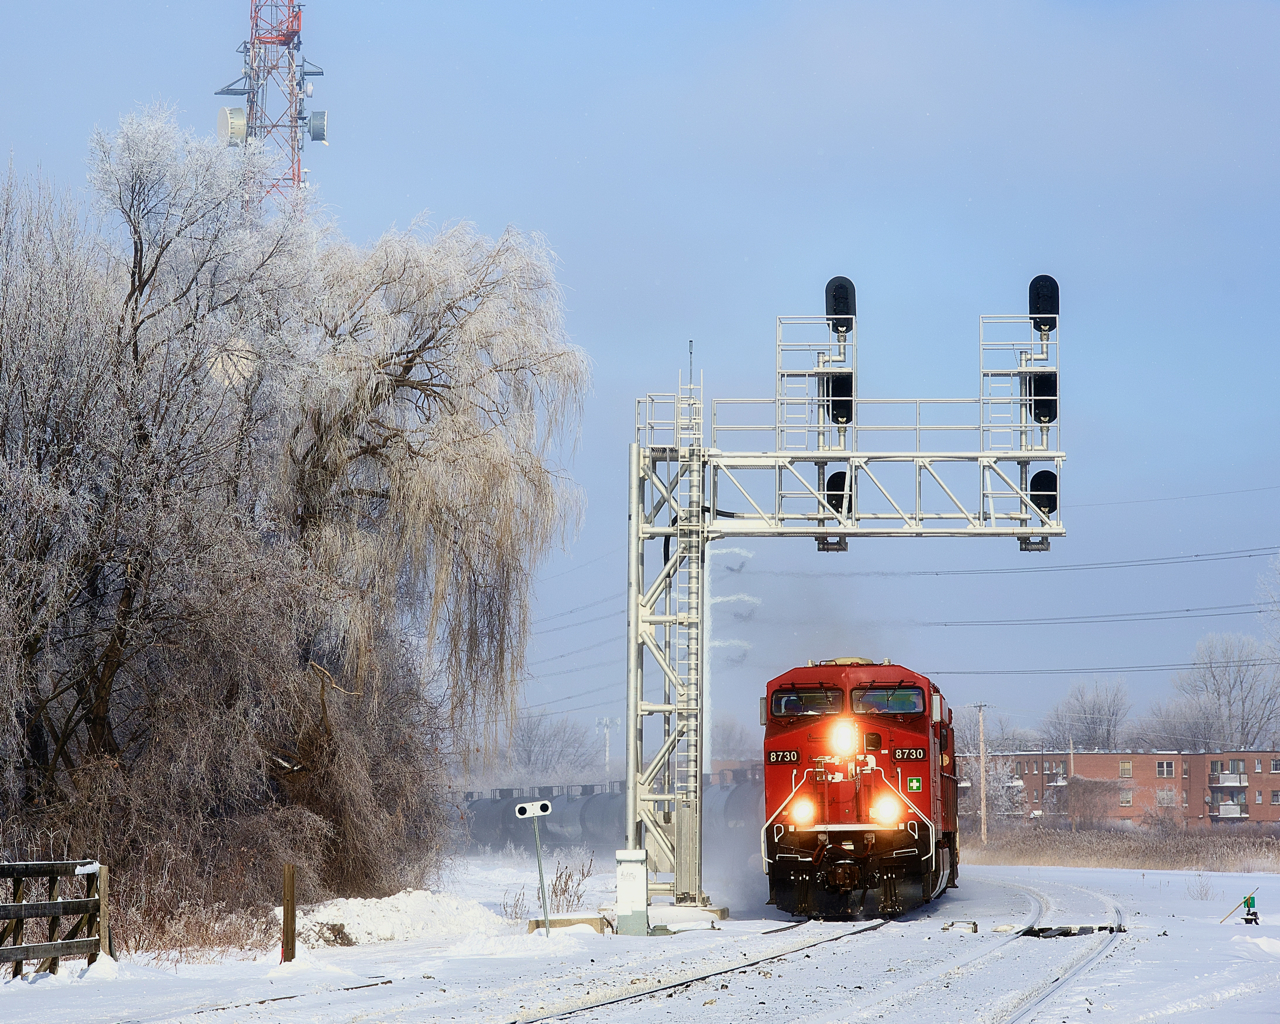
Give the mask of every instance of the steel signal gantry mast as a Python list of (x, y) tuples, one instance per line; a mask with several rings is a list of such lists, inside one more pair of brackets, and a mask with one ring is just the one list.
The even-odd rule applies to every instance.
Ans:
[(1059, 439), (1058, 285), (1043, 274), (1030, 282), (1028, 314), (979, 317), (979, 391), (974, 397), (955, 399), (867, 399), (858, 395), (856, 303), (853, 282), (837, 277), (827, 285), (826, 315), (777, 319), (775, 395), (771, 398), (715, 401), (706, 425), (701, 383), (681, 383), (675, 394), (651, 394), (637, 402), (636, 442), (630, 446), (629, 488), (626, 828), (626, 851), (644, 851), (650, 878), (648, 895), (667, 894), (682, 904), (706, 904), (702, 886), (702, 810), (705, 749), (706, 552), (711, 541), (734, 538), (812, 538), (820, 551), (848, 551), (851, 537), (999, 537), (1017, 539), (1023, 551), (1048, 551), (1050, 538), (1065, 535), (1059, 512), (1059, 484), (1064, 456)]
[(253, 140), (276, 151), (284, 170), (263, 182), (263, 195), (273, 194), (283, 198), (306, 186), (301, 156), (306, 139), (327, 144), (327, 111), (306, 112), (305, 101), (314, 91), (308, 78), (324, 75), (323, 69), (302, 57), (302, 4), (291, 0), (250, 0), (250, 37), (237, 49), (244, 57), (242, 76), (215, 94), (245, 97), (245, 108), (223, 107), (219, 113), (218, 131), (220, 141), (226, 146), (242, 146)]

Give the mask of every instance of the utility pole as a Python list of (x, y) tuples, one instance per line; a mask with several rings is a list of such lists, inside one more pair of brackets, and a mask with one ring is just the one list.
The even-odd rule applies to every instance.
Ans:
[(981, 841), (983, 845), (987, 845), (987, 762), (985, 738), (985, 703), (979, 703), (971, 706), (978, 708), (979, 714), (980, 777), (980, 823)]
[(602, 728), (604, 729), (604, 765), (606, 777), (610, 769), (610, 732), (612, 728), (621, 725), (621, 719), (616, 717), (596, 717), (597, 736)]
[[(1068, 811), (1072, 812), (1070, 805), (1070, 785), (1071, 781), (1074, 777), (1074, 743), (1073, 736), (1069, 736), (1068, 786)], [(1071, 823), (1073, 833), (1076, 829), (1076, 816), (1071, 812)]]

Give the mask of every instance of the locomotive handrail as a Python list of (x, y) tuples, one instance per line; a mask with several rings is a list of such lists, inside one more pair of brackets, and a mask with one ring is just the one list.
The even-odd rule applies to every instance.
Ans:
[[(764, 872), (768, 874), (768, 866), (771, 862), (767, 855), (766, 833), (769, 827), (790, 802), (804, 782), (806, 777), (815, 769), (807, 768), (799, 781), (794, 783), (793, 789), (786, 799), (782, 802), (774, 813), (765, 823), (761, 830), (760, 837), (761, 850)], [(795, 778), (795, 770), (793, 770), (793, 782)]]
[[(932, 822), (885, 774), (883, 767), (877, 765), (872, 770), (880, 773), (886, 784), (902, 799), (904, 803), (918, 819), (924, 822), (929, 831), (929, 850), (924, 860), (934, 861), (936, 854), (936, 831)], [(763, 869), (766, 874), (771, 861), (767, 854), (766, 834), (768, 829), (791, 801), (804, 783), (805, 779), (814, 769), (808, 768), (794, 785), (792, 791), (769, 818), (761, 829), (760, 840)]]

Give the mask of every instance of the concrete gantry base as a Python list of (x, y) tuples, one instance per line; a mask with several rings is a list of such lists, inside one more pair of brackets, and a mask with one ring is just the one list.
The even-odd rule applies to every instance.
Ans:
[(648, 906), (648, 888), (646, 864), (646, 852), (642, 850), (620, 850), (616, 852), (617, 896), (615, 905), (616, 915), (616, 930), (619, 935), (645, 936), (649, 934)]
[[(572, 912), (570, 913), (559, 913), (550, 915), (550, 927), (554, 929), (571, 927), (577, 925), (585, 925), (602, 934), (610, 925), (601, 913), (593, 913)], [(543, 930), (546, 923), (542, 917), (528, 919), (528, 934)]]

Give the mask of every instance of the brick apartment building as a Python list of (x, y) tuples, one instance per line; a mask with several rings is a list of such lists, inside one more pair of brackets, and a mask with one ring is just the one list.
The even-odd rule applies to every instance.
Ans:
[[(1031, 751), (988, 753), (988, 814), (1006, 817), (1142, 824), (1164, 819), (1185, 827), (1248, 827), (1248, 823), (1280, 825), (1280, 751), (1179, 752), (1138, 750), (1097, 752)], [(979, 806), (978, 754), (957, 756), (961, 813), (978, 814)]]

